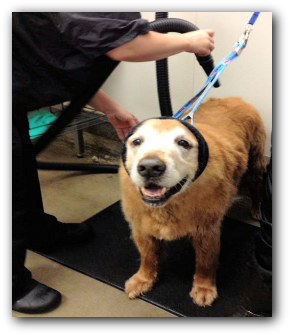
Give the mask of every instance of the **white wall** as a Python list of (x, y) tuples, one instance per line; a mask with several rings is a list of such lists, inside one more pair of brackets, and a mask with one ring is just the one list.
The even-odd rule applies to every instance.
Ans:
[[(222, 75), (220, 80), (222, 85), (220, 88), (212, 88), (207, 97), (216, 97), (221, 98), (231, 96), (239, 96), (256, 107), (259, 111), (264, 121), (267, 133), (266, 156), (270, 156), (272, 121), (272, 12), (262, 12), (255, 23), (255, 29), (251, 33), (247, 47), (237, 59), (230, 64)], [(156, 85), (155, 62), (137, 63), (130, 63), (122, 62), (107, 81), (103, 88), (114, 100), (136, 116), (141, 120), (160, 115)], [(215, 29), (215, 49), (212, 54), (216, 64), (229, 52), (234, 44), (244, 31), (244, 25), (250, 18), (253, 12), (170, 12), (169, 17), (182, 18), (195, 24), (201, 29)], [(206, 80), (206, 76), (193, 55), (188, 53), (183, 53), (169, 58), (169, 68), (171, 99), (174, 111), (176, 111), (199, 90)], [(142, 12), (142, 18), (153, 21), (156, 13), (150, 12)]]

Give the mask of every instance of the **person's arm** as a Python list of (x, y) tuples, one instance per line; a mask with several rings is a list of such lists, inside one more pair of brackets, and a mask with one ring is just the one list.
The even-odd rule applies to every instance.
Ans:
[(94, 96), (88, 104), (95, 109), (105, 114), (110, 122), (114, 127), (121, 141), (123, 141), (126, 135), (130, 130), (130, 129), (140, 122), (136, 117), (120, 106), (109, 97), (104, 91), (100, 89)]
[(151, 31), (146, 34), (140, 35), (128, 42), (108, 52), (107, 55), (111, 58), (118, 61), (138, 62), (153, 61), (168, 57), (183, 52), (189, 52), (194, 53), (200, 56), (207, 56), (214, 48), (214, 42), (213, 38), (214, 32), (213, 30), (200, 30), (182, 34), (164, 34)]

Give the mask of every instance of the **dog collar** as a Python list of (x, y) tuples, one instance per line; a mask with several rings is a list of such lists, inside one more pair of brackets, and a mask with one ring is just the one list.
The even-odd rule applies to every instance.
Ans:
[[(193, 177), (192, 182), (196, 180), (202, 173), (206, 167), (209, 157), (209, 151), (207, 143), (202, 135), (195, 127), (188, 123), (183, 120), (178, 119), (174, 119), (178, 122), (179, 122), (190, 130), (196, 138), (198, 142), (198, 168), (194, 178)], [(173, 119), (172, 117), (162, 116), (163, 117), (158, 117), (147, 119), (141, 122), (132, 128), (125, 138), (122, 145), (121, 154), (121, 159), (122, 157), (123, 164), (128, 174), (130, 174), (129, 173), (126, 167), (126, 159), (127, 153), (126, 144), (128, 139), (136, 132), (139, 127), (147, 121), (153, 119)]]

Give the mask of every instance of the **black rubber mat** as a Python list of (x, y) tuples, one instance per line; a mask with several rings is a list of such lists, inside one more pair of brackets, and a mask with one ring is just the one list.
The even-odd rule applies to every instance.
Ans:
[[(249, 277), (248, 268), (246, 263), (253, 246), (253, 239), (259, 228), (230, 219), (226, 217), (223, 223), (220, 264), (217, 276), (217, 285), (219, 297), (211, 307), (201, 308), (194, 304), (189, 295), (191, 289), (194, 271), (194, 252), (190, 242), (187, 238), (168, 243), (166, 252), (160, 264), (159, 280), (151, 291), (140, 298), (178, 316), (195, 317), (213, 317), (232, 316), (237, 309), (239, 299), (246, 286)], [(86, 221), (94, 226), (95, 237), (84, 244), (61, 248), (56, 251), (43, 255), (55, 261), (86, 275), (123, 290), (125, 281), (138, 270), (139, 262), (139, 255), (133, 242), (130, 238), (130, 231), (121, 211), (119, 201)]]

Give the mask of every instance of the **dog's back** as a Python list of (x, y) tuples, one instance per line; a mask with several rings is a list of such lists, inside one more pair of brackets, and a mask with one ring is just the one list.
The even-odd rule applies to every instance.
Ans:
[[(253, 215), (257, 210), (260, 197), (260, 188), (266, 163), (264, 156), (265, 132), (263, 122), (257, 110), (251, 105), (244, 102), (241, 98), (235, 97), (221, 99), (210, 99), (199, 107), (194, 118), (196, 128), (200, 130), (209, 145), (211, 161), (222, 164), (221, 170), (224, 170), (225, 175), (234, 179), (228, 181), (237, 186), (240, 182), (242, 177), (246, 172), (246, 180), (249, 193), (253, 203)], [(213, 171), (214, 167), (207, 169)]]
[(194, 118), (196, 127), (201, 129), (204, 132), (210, 131), (212, 133), (220, 133), (223, 137), (228, 139), (234, 146), (235, 144), (239, 150), (239, 140), (243, 141), (243, 145), (248, 149), (248, 145), (253, 145), (258, 142), (262, 150), (264, 150), (265, 133), (264, 129), (263, 122), (257, 110), (251, 105), (244, 102), (241, 98), (235, 97), (229, 97), (231, 98), (219, 99), (210, 99), (205, 103), (200, 106), (196, 113)]

